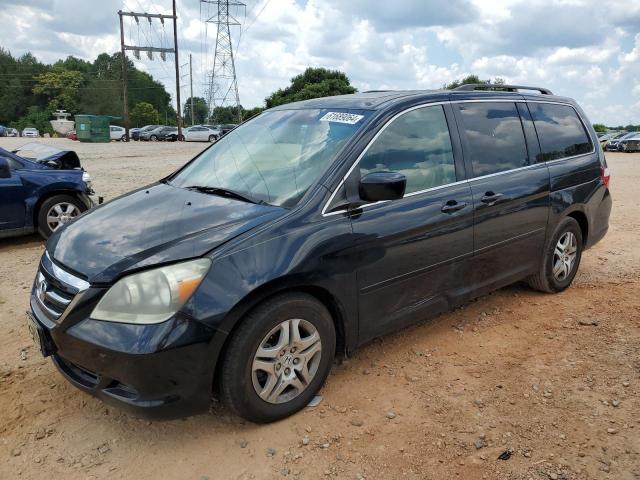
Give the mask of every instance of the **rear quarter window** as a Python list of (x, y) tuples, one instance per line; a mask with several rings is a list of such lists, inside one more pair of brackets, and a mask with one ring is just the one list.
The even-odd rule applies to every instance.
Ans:
[(541, 146), (541, 153), (537, 155), (536, 161), (541, 162), (550, 161), (591, 152), (593, 147), (585, 128), (573, 107), (567, 105), (536, 103), (528, 103)]

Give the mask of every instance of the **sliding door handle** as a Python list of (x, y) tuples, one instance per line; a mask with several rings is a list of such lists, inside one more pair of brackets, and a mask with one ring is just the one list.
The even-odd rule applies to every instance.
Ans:
[(447, 214), (451, 214), (463, 209), (467, 206), (467, 203), (463, 202), (458, 202), (455, 200), (448, 200), (441, 209), (442, 212)]

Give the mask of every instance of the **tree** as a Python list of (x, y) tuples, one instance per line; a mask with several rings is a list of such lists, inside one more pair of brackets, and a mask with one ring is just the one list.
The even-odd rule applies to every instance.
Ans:
[(593, 127), (596, 132), (605, 132), (609, 129), (603, 124), (593, 124)]
[(463, 78), (452, 82), (448, 84), (443, 84), (443, 89), (450, 90), (454, 89), (462, 85), (469, 84), (482, 84), (500, 86), (498, 85), (503, 85), (506, 83), (504, 79), (500, 77), (496, 77), (493, 81), (490, 79), (485, 80), (481, 80), (477, 75), (472, 74)]
[(132, 124), (138, 127), (151, 124), (159, 124), (159, 114), (157, 110), (149, 103), (145, 102), (138, 102), (130, 113), (130, 117)]
[(49, 72), (38, 75), (34, 79), (36, 83), (33, 89), (33, 93), (44, 95), (48, 100), (49, 106), (52, 110), (59, 109), (66, 109), (73, 113), (77, 113), (78, 97), (78, 93), (83, 81), (83, 77), (80, 71), (67, 70), (61, 66), (54, 66)]
[(313, 68), (309, 67), (303, 73), (292, 78), (290, 86), (283, 89), (278, 90), (265, 99), (267, 108), (297, 101), (329, 96), (355, 93), (357, 90), (352, 86), (346, 74), (336, 70), (330, 70), (323, 68)]
[[(194, 124), (202, 124), (207, 120), (209, 112), (207, 103), (205, 99), (201, 97), (193, 97)], [(183, 119), (187, 122), (191, 122), (191, 98), (188, 98), (184, 106), (183, 111)]]
[[(238, 110), (240, 110), (240, 113), (244, 111), (243, 107), (240, 105), (239, 107), (233, 106), (219, 107), (215, 107), (211, 113), (210, 121), (215, 124), (223, 124), (227, 123), (232, 124), (239, 123), (240, 119)], [(244, 114), (242, 119), (245, 119)]]

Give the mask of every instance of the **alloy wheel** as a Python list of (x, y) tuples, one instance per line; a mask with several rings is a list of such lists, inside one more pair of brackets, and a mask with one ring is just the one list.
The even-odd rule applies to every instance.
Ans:
[(553, 274), (556, 280), (563, 281), (570, 275), (575, 264), (577, 253), (577, 240), (575, 235), (571, 232), (565, 232), (559, 239), (554, 250), (553, 261)]
[(315, 327), (309, 322), (303, 319), (290, 319), (282, 322), (269, 331), (260, 343), (252, 363), (252, 381), (255, 391), (261, 399), (269, 403), (278, 404), (290, 401), (302, 393), (309, 385), (317, 373), (322, 353), (322, 345), (320, 335)]
[(78, 216), (81, 212), (77, 206), (68, 202), (61, 202), (52, 206), (47, 213), (46, 221), (52, 232), (56, 230), (68, 222), (73, 218)]

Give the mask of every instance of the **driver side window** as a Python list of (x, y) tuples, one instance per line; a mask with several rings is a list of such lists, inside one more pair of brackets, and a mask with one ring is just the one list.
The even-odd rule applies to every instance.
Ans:
[(403, 114), (386, 127), (365, 153), (360, 162), (360, 177), (373, 172), (396, 172), (404, 174), (407, 179), (406, 194), (420, 191), (456, 182), (455, 166), (450, 135), (444, 111), (441, 105), (415, 109)]

